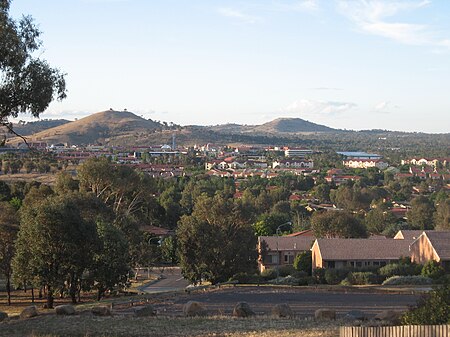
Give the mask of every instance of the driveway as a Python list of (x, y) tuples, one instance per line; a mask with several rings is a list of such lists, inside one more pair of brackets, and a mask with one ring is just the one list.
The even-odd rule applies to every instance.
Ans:
[(181, 269), (176, 267), (172, 267), (170, 268), (165, 268), (162, 273), (157, 275), (161, 275), (161, 279), (158, 280), (140, 288), (143, 292), (150, 293), (161, 293), (173, 291), (184, 290), (189, 283), (187, 280), (185, 280), (181, 274)]

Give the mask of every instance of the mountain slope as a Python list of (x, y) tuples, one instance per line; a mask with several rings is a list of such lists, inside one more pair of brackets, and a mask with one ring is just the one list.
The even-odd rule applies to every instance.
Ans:
[[(162, 125), (151, 120), (147, 120), (127, 111), (117, 111), (109, 110), (107, 111), (99, 112), (72, 122), (45, 130), (37, 133), (27, 138), (31, 141), (44, 141), (50, 143), (55, 143), (62, 142), (72, 144), (85, 144), (101, 142), (108, 142), (109, 137), (119, 137), (125, 135), (129, 136), (141, 132), (153, 131)], [(21, 141), (18, 138), (14, 138), (7, 143), (16, 143)]]
[(255, 132), (280, 133), (286, 133), (309, 132), (329, 132), (338, 131), (338, 130), (322, 125), (307, 121), (300, 118), (278, 118), (270, 122), (255, 127), (250, 131)]

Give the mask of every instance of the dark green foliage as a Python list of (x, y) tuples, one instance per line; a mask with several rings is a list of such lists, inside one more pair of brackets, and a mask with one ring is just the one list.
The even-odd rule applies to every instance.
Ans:
[(435, 289), (428, 294), (423, 296), (418, 302), (416, 306), (412, 308), (402, 316), (402, 323), (406, 325), (422, 325), (445, 324), (450, 323), (450, 284), (445, 285)]
[(384, 278), (380, 278), (380, 276), (372, 272), (350, 272), (347, 276), (345, 280), (350, 284), (353, 285), (360, 285), (377, 284), (381, 284)]
[(326, 211), (324, 212), (315, 212), (311, 218), (311, 227), (314, 231), (315, 235), (320, 238), (326, 237), (327, 238), (333, 237), (350, 238), (361, 238), (367, 237), (367, 232), (363, 223), (359, 219), (352, 215), (352, 214), (340, 211)]
[(341, 268), (343, 269), (326, 269), (325, 272), (325, 280), (327, 284), (331, 285), (335, 285), (341, 283), (347, 276), (350, 272), (350, 270), (345, 268)]
[[(266, 214), (261, 215), (259, 219), (253, 226), (256, 236), (268, 236), (277, 234), (276, 231), (279, 226), (283, 224), (287, 224), (291, 218), (286, 214), (276, 213)], [(287, 225), (279, 230), (283, 231), (291, 229)]]
[(258, 284), (263, 283), (265, 282), (264, 278), (260, 275), (256, 274), (250, 274), (243, 272), (235, 274), (231, 277), (229, 281), (238, 281), (240, 285), (241, 284)]
[(205, 195), (198, 199), (192, 214), (183, 216), (180, 221), (177, 232), (181, 268), (184, 276), (189, 280), (196, 283), (206, 280), (216, 283), (225, 281), (235, 274), (241, 272), (250, 272), (256, 269), (256, 238), (246, 216), (239, 204), (234, 203), (232, 199), (225, 199), (218, 194), (211, 198)]
[(274, 269), (266, 269), (261, 273), (261, 276), (264, 280), (269, 281), (267, 280), (272, 280), (277, 278), (277, 271)]
[(278, 273), (280, 277), (285, 277), (289, 275), (293, 275), (296, 271), (296, 270), (293, 266), (289, 265), (283, 265), (278, 268)]
[(313, 273), (312, 277), (313, 276), (315, 283), (320, 284), (324, 284), (328, 283), (326, 281), (325, 274), (326, 270), (322, 268), (316, 268), (318, 269), (314, 269)]
[(448, 198), (440, 201), (436, 208), (435, 219), (436, 229), (441, 230), (450, 230), (450, 198), (446, 197)]
[(2, 0), (0, 6), (0, 99), (0, 125), (10, 126), (8, 118), (17, 117), (19, 113), (27, 112), (36, 117), (47, 108), (49, 104), (54, 98), (61, 99), (65, 98), (65, 82), (63, 74), (57, 69), (51, 68), (46, 61), (39, 58), (39, 50), (41, 46), (40, 34), (31, 17), (25, 16), (19, 21), (14, 21), (9, 15), (10, 0)]
[(295, 257), (293, 265), (296, 270), (298, 271), (302, 271), (307, 273), (307, 275), (311, 275), (312, 271), (312, 252), (310, 251), (306, 251), (299, 254)]
[(411, 210), (408, 211), (408, 222), (412, 227), (414, 229), (421, 229), (425, 230), (434, 228), (433, 217), (435, 209), (433, 203), (426, 197), (422, 196), (418, 196), (412, 200), (411, 205)]
[(114, 289), (116, 287), (122, 288), (126, 283), (127, 279), (127, 275), (130, 269), (129, 264), (130, 260), (128, 254), (128, 244), (125, 237), (121, 231), (112, 225), (107, 223), (99, 222), (97, 225), (97, 231), (100, 245), (97, 247), (97, 251), (94, 255), (92, 265), (90, 269), (90, 274), (94, 282), (94, 286), (98, 292), (98, 299), (99, 301), (106, 291)]
[(54, 197), (23, 205), (21, 215), (21, 225), (16, 244), (16, 255), (14, 259), (14, 272), (22, 276), (24, 280), (38, 279), (39, 283), (48, 287), (48, 306), (53, 307), (53, 290), (62, 287), (67, 278), (74, 284), (78, 282), (84, 270), (89, 266), (92, 259), (97, 237), (94, 223), (85, 220), (81, 217), (80, 212), (75, 203), (67, 197), (58, 198)]
[(379, 274), (385, 277), (386, 278), (393, 276), (403, 276), (420, 275), (422, 270), (422, 265), (417, 264), (413, 263), (392, 263), (382, 267), (379, 270)]
[(445, 271), (441, 265), (437, 262), (433, 260), (429, 260), (423, 267), (421, 273), (422, 276), (425, 276), (433, 279), (436, 280), (445, 275)]

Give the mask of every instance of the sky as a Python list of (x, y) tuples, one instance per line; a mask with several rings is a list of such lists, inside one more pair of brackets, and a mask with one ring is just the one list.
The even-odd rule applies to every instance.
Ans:
[(281, 117), (297, 117), (332, 127), (346, 129), (382, 129), (439, 133), (450, 133), (450, 1), (442, 0), (290, 0), (227, 1), (205, 0), (12, 0), (10, 13), (15, 19), (24, 14), (32, 16), (42, 32), (43, 47), (38, 55), (66, 73), (68, 97), (61, 102), (53, 102), (40, 118), (80, 118), (106, 109), (127, 110), (147, 118), (181, 124), (213, 125), (226, 123), (259, 124)]

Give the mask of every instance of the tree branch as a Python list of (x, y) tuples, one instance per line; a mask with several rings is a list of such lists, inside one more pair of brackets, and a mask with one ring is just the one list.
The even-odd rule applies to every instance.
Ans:
[(7, 128), (8, 131), (13, 134), (22, 139), (29, 149), (31, 149), (30, 145), (28, 144), (27, 139), (23, 136), (17, 133), (13, 128), (11, 123), (4, 122), (0, 122), (1, 125)]

